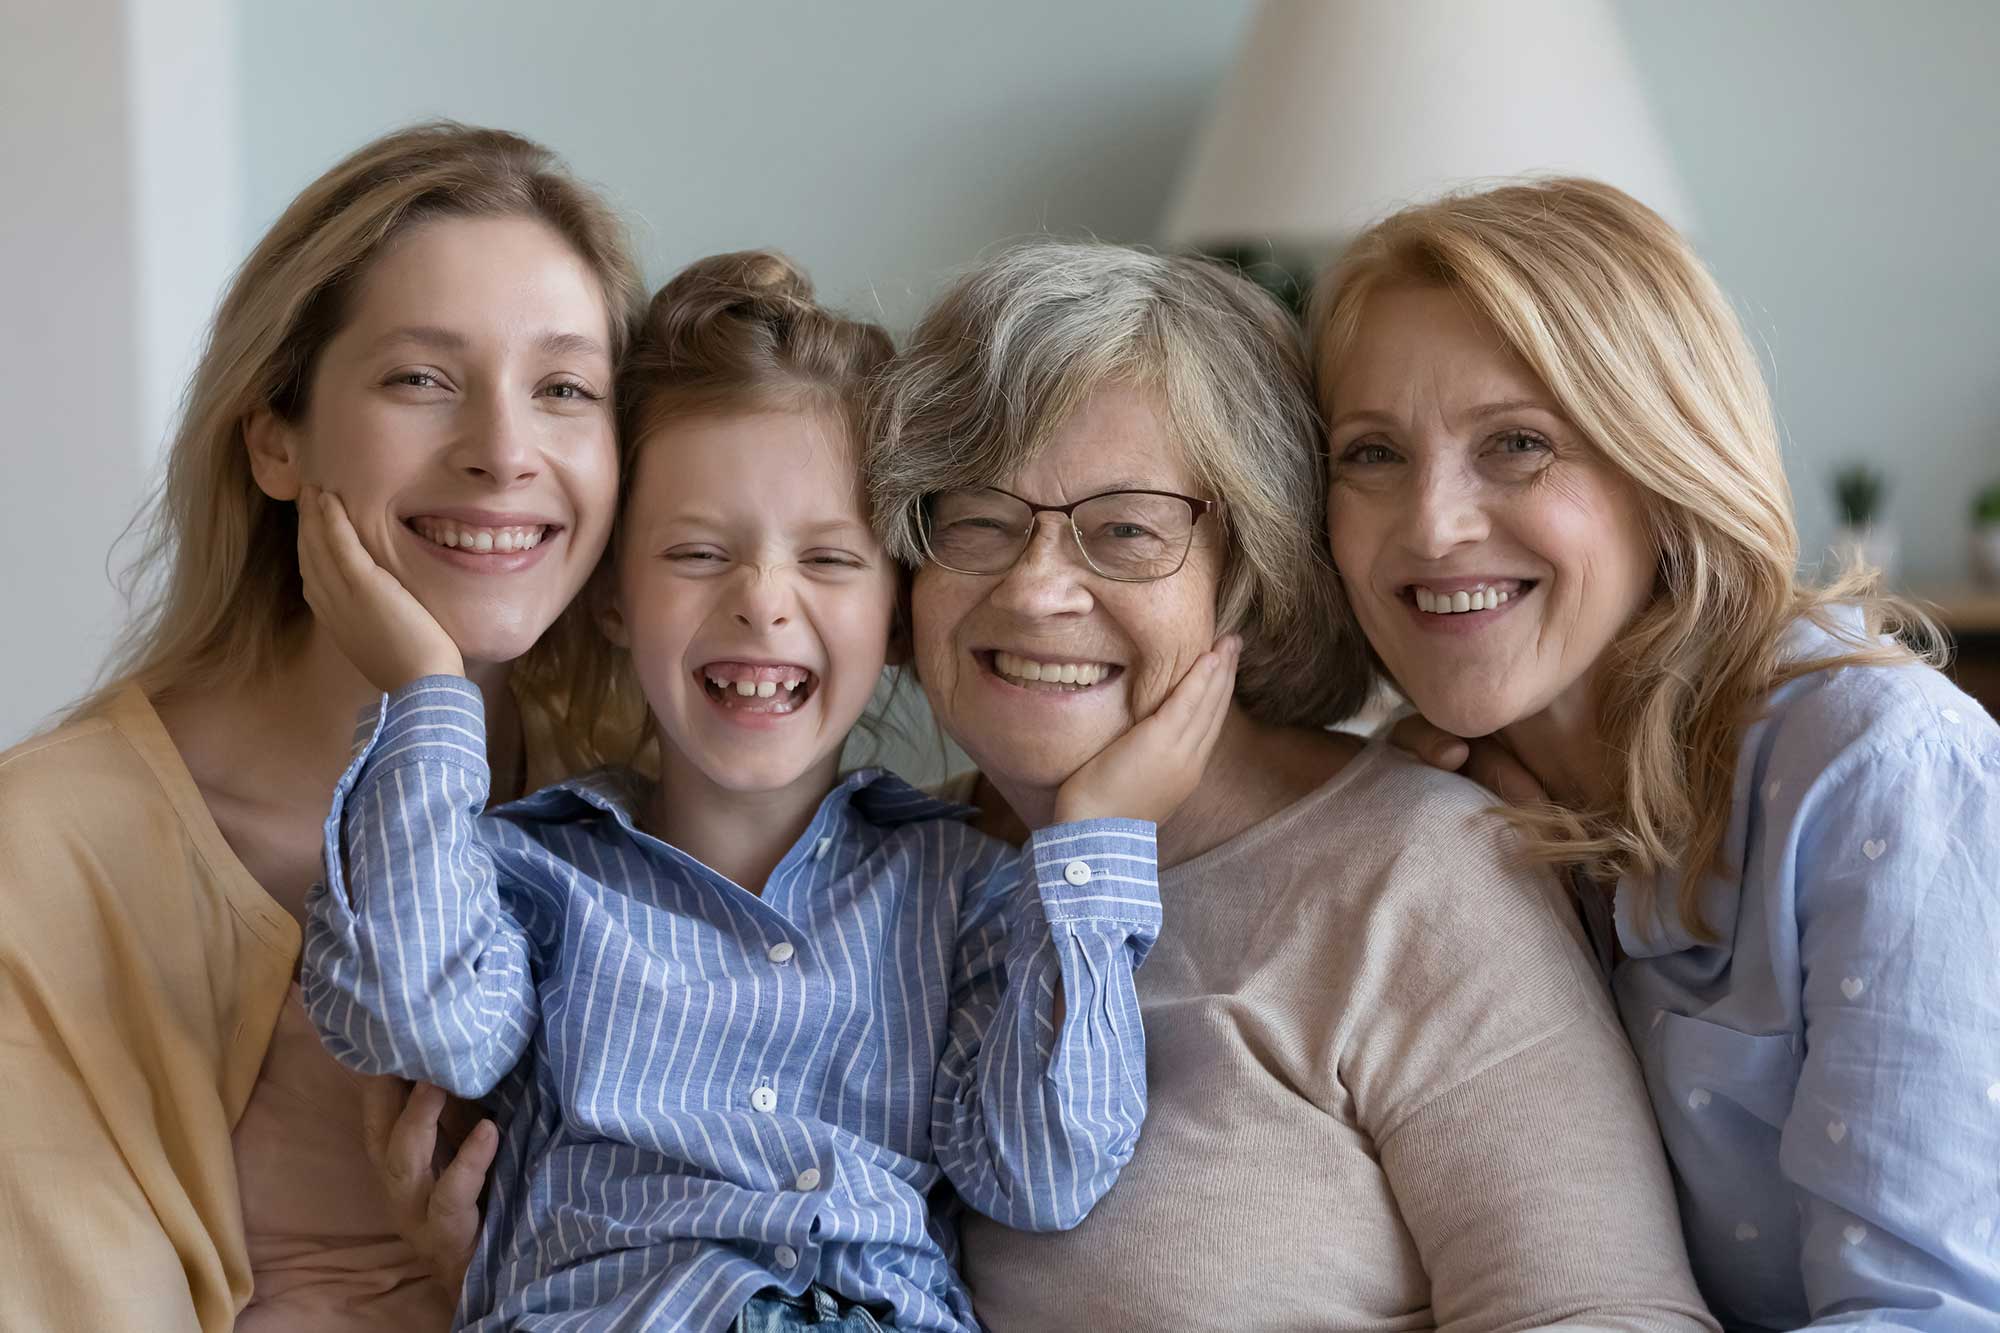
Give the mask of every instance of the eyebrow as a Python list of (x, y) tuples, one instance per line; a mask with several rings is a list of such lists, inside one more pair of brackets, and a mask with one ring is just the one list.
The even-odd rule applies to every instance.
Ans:
[[(375, 342), (374, 347), (380, 349), (404, 343), (445, 352), (464, 352), (469, 346), (469, 340), (462, 334), (446, 327), (431, 325), (408, 325), (390, 330)], [(608, 353), (600, 342), (583, 334), (571, 332), (549, 332), (541, 335), (536, 341), (537, 348), (556, 357), (574, 355), (608, 357)]]
[[(1543, 400), (1531, 398), (1518, 398), (1483, 404), (1466, 414), (1473, 420), (1482, 420), (1524, 410), (1532, 410), (1563, 419), (1560, 411), (1551, 404)], [(1339, 415), (1327, 427), (1329, 433), (1357, 423), (1368, 423), (1393, 426), (1398, 422), (1393, 414), (1373, 409), (1360, 409)]]

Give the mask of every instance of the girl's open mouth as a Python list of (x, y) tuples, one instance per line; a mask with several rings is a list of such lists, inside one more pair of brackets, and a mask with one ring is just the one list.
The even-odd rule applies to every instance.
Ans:
[(790, 714), (803, 706), (817, 690), (820, 679), (809, 669), (793, 664), (765, 664), (720, 661), (707, 664), (700, 669), (698, 677), (708, 697), (721, 707), (738, 712), (771, 715)]

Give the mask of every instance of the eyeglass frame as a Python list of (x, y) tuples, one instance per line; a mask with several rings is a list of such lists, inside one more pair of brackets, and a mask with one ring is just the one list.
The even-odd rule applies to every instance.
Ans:
[[(947, 571), (973, 577), (997, 577), (1011, 572), (1032, 547), (1041, 513), (1056, 513), (1062, 515), (1086, 567), (1094, 574), (1113, 581), (1136, 584), (1160, 581), (1180, 573), (1192, 548), (1194, 531), (1203, 517), (1223, 514), (1226, 502), (1143, 488), (1118, 488), (1090, 495), (1066, 505), (1041, 505), (995, 485), (976, 488), (1005, 496), (1027, 507), (1030, 512), (1024, 539), (1010, 562), (1001, 569), (989, 571), (962, 570), (941, 561), (933, 551), (929, 506), (943, 491), (924, 497), (920, 532), (926, 559)], [(1190, 532), (1175, 568), (1160, 574), (1137, 578), (1112, 574), (1100, 569), (1091, 558), (1073, 513), (1077, 508), (1097, 500), (1116, 495), (1144, 495), (1181, 500), (1191, 508)]]

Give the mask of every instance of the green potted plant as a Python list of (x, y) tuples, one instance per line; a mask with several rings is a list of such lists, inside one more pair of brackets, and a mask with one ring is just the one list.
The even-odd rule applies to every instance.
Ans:
[(1972, 506), (1972, 566), (1979, 581), (1989, 586), (2000, 587), (2000, 481), (1994, 481), (1975, 496)]
[(1881, 472), (1862, 463), (1842, 467), (1834, 476), (1834, 491), (1841, 522), (1834, 541), (1835, 555), (1844, 566), (1863, 564), (1880, 572), (1885, 579), (1894, 577), (1899, 551), (1896, 534), (1882, 516), (1888, 481)]

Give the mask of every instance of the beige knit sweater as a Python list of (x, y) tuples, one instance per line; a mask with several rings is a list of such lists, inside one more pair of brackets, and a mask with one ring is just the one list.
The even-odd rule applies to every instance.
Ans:
[(1162, 874), (1166, 929), (1137, 979), (1149, 1050), (1150, 1112), (1134, 1159), (1084, 1224), (1068, 1234), (1028, 1235), (976, 1218), (966, 1225), (964, 1262), (981, 1318), (995, 1333), (1116, 1333), (1120, 1330), (1317, 1330), (1714, 1329), (1690, 1277), (1667, 1170), (1638, 1071), (1554, 877), (1521, 869), (1485, 792), (1376, 743), (1317, 791), (1218, 848)]

